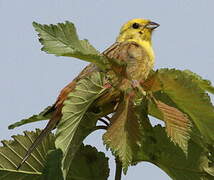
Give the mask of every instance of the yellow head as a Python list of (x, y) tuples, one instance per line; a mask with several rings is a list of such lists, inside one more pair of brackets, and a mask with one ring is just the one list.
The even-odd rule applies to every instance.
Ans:
[(151, 37), (153, 30), (157, 28), (160, 25), (149, 20), (143, 19), (132, 19), (122, 26), (120, 33), (117, 39), (117, 42), (130, 41), (144, 41), (151, 42)]

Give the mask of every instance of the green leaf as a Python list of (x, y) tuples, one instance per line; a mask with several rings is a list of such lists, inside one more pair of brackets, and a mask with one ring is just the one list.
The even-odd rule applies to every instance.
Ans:
[(204, 79), (200, 76), (195, 73), (194, 73), (189, 70), (185, 70), (182, 72), (186, 74), (186, 76), (189, 76), (190, 80), (191, 78), (193, 82), (197, 83), (198, 87), (199, 85), (200, 87), (201, 88), (213, 94), (214, 94), (214, 87), (213, 87), (211, 82), (208, 80)]
[(140, 137), (139, 124), (137, 116), (136, 116), (133, 103), (129, 96), (125, 97), (123, 102), (119, 105), (115, 113), (111, 119), (112, 124), (110, 126), (107, 130), (107, 131), (103, 136), (104, 143), (105, 143), (108, 148), (110, 148), (113, 153), (114, 154), (119, 157), (120, 160), (124, 169), (125, 174), (128, 168), (128, 167), (132, 162), (133, 155), (135, 154), (138, 148), (139, 141)]
[(92, 132), (98, 118), (94, 118), (92, 114), (87, 114), (88, 109), (94, 101), (104, 93), (105, 89), (103, 86), (103, 78), (101, 73), (95, 72), (90, 76), (86, 77), (78, 82), (75, 89), (69, 94), (67, 99), (64, 103), (64, 106), (62, 110), (63, 115), (61, 120), (57, 128), (56, 137), (56, 141), (55, 143), (57, 148), (60, 148), (63, 152), (63, 161), (62, 165), (64, 178), (66, 176), (73, 158), (75, 154), (85, 137)]
[(41, 173), (39, 172), (35, 172), (23, 171), (19, 171), (8, 169), (0, 169), (0, 180), (10, 180), (15, 179), (30, 180), (28, 179), (35, 180), (41, 180)]
[[(48, 135), (31, 155), (25, 164), (24, 163), (18, 171), (16, 169), (20, 162), (22, 158), (31, 144), (42, 131), (37, 129), (36, 132), (32, 132), (24, 131), (25, 135), (19, 135), (13, 136), (13, 140), (7, 141), (6, 140), (2, 141), (4, 147), (0, 147), (0, 180), (22, 179), (23, 180), (44, 180), (48, 179), (55, 180), (63, 180), (63, 175), (61, 169), (62, 162), (62, 158), (63, 152), (59, 149), (55, 149), (54, 142), (55, 138), (52, 133)], [(103, 152), (97, 152), (96, 148), (89, 146), (83, 146), (82, 144), (74, 157), (69, 173), (67, 180), (78, 180), (76, 179), (86, 180), (95, 179), (106, 180), (109, 174), (108, 161)]]
[(171, 139), (173, 142), (178, 144), (187, 155), (188, 145), (188, 140), (190, 139), (190, 135), (191, 127), (192, 125), (190, 120), (187, 115), (182, 112), (178, 109), (172, 106), (166, 104), (161, 101), (157, 100), (155, 100), (157, 107), (161, 112), (163, 115), (163, 119), (165, 122), (166, 126), (166, 130), (167, 134)]
[(152, 163), (159, 167), (163, 170), (174, 180), (209, 180), (214, 179), (213, 172), (213, 164), (208, 158), (207, 153), (208, 155), (207, 149), (200, 146), (195, 143), (191, 140), (189, 141), (188, 156), (186, 156), (180, 148), (170, 141), (166, 134), (165, 129), (159, 125), (155, 126), (148, 136), (142, 139), (141, 140), (142, 148), (136, 154), (134, 161), (137, 163), (141, 161), (147, 161)]
[(52, 114), (52, 106), (49, 106), (42, 111), (42, 112), (37, 115), (34, 115), (29, 118), (25, 119), (22, 120), (12, 124), (8, 126), (8, 129), (13, 129), (20, 126), (30, 123), (39, 121), (46, 120), (50, 119), (50, 118)]
[(209, 97), (207, 93), (199, 86), (197, 82), (192, 79), (192, 76), (188, 76), (185, 72), (173, 69), (161, 69), (156, 73), (156, 77), (160, 82), (162, 87), (161, 92), (165, 93), (181, 112), (188, 115), (194, 123), (201, 133), (202, 135), (206, 137), (206, 141), (208, 141), (212, 144), (214, 141), (214, 120), (213, 122), (214, 116), (214, 109)]
[(109, 175), (108, 158), (104, 156), (106, 155), (105, 154), (101, 152), (98, 152), (95, 147), (88, 146), (90, 145), (84, 146), (82, 145), (77, 152), (73, 161), (68, 175), (68, 179), (71, 180), (75, 180), (79, 179), (84, 180), (107, 180), (107, 179)]
[(105, 58), (101, 55), (99, 53), (93, 46), (89, 44), (88, 40), (79, 40), (78, 36), (76, 32), (76, 29), (73, 23), (67, 21), (64, 23), (59, 23), (56, 25), (50, 24), (52, 25), (42, 25), (35, 22), (33, 22), (33, 25), (35, 29), (39, 34), (41, 44), (43, 45), (42, 50), (48, 53), (57, 55), (58, 56), (64, 56), (73, 57), (94, 63), (99, 67), (102, 69), (105, 69)]
[(24, 132), (25, 136), (21, 135), (12, 136), (14, 140), (6, 141), (7, 140), (2, 141), (4, 147), (0, 147), (0, 179), (2, 180), (21, 179), (26, 180), (30, 179), (35, 180), (41, 179), (42, 171), (45, 165), (46, 161), (46, 154), (49, 149), (54, 149), (54, 138), (52, 134), (46, 137), (38, 147), (32, 154), (26, 162), (20, 169), (19, 171), (16, 170), (22, 158), (33, 141), (38, 136), (41, 131), (40, 130), (36, 130), (36, 132), (30, 132), (26, 131)]
[[(68, 173), (67, 180), (79, 180), (77, 179), (86, 180), (93, 180), (97, 179), (102, 180), (107, 180), (109, 174), (108, 159), (103, 152), (98, 152), (96, 148), (88, 145), (85, 146), (82, 144), (75, 155)], [(63, 180), (63, 178), (61, 168), (62, 157), (63, 153), (60, 149), (55, 149), (57, 150), (52, 150), (48, 152), (47, 159), (47, 163), (44, 170), (44, 174), (43, 179), (58, 180)]]
[(43, 172), (44, 176), (44, 180), (63, 180), (63, 175), (61, 169), (61, 164), (63, 156), (63, 154), (61, 150), (60, 149), (56, 149), (54, 150), (50, 150), (47, 155), (47, 162)]

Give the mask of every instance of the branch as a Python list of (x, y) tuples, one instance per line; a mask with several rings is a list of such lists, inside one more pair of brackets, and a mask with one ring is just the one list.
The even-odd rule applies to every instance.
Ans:
[(116, 166), (115, 179), (116, 180), (121, 180), (122, 170), (122, 164), (118, 157), (116, 157), (115, 160)]
[(96, 130), (101, 130), (99, 129), (107, 130), (108, 127), (103, 125), (98, 125), (100, 126), (95, 126), (93, 130), (95, 131)]
[(98, 120), (102, 122), (108, 127), (109, 125), (109, 123), (103, 119), (101, 118), (99, 119)]

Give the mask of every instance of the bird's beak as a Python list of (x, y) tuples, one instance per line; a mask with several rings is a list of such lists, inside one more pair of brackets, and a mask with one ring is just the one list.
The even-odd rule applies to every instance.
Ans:
[(150, 21), (146, 26), (146, 28), (153, 30), (159, 27), (160, 25), (157, 23)]

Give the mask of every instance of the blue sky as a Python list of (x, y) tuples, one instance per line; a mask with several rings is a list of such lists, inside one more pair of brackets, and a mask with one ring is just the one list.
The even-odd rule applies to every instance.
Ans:
[[(0, 18), (1, 22), (0, 35), (0, 50), (1, 54), (0, 67), (0, 100), (1, 124), (0, 139), (8, 139), (13, 134), (21, 133), (24, 130), (31, 130), (44, 127), (46, 122), (30, 124), (14, 130), (8, 130), (7, 126), (16, 121), (30, 116), (37, 113), (45, 107), (53, 103), (61, 89), (76, 76), (87, 63), (75, 59), (63, 57), (56, 57), (40, 51), (41, 46), (38, 41), (37, 35), (32, 26), (32, 21), (47, 24), (61, 22), (66, 20), (74, 22), (81, 38), (87, 38), (93, 46), (102, 51), (114, 42), (120, 28), (123, 23), (133, 18), (147, 18), (159, 23), (161, 25), (154, 34), (153, 39), (153, 43), (156, 55), (156, 62), (155, 69), (165, 67), (181, 69), (189, 69), (205, 78), (214, 82), (214, 75), (213, 71), (214, 63), (214, 48), (213, 44), (214, 40), (214, 25), (213, 21), (214, 13), (213, 9), (214, 5), (214, 0), (167, 0), (163, 1), (151, 0), (134, 0), (130, 1), (118, 0), (92, 0), (88, 1), (80, 0), (45, 0), (30, 1), (24, 0), (15, 1), (9, 0), (0, 0)], [(170, 179), (164, 172), (153, 165), (149, 163), (140, 163), (139, 165), (130, 168), (127, 175), (122, 180), (136, 179), (166, 180)], [(101, 139), (102, 132), (96, 132), (85, 141), (97, 146), (100, 151), (105, 151)], [(110, 165), (114, 172), (114, 160), (111, 158)], [(111, 173), (110, 180), (114, 178)]]

